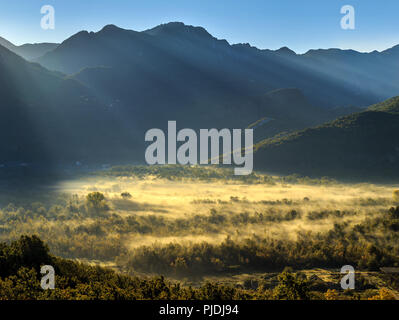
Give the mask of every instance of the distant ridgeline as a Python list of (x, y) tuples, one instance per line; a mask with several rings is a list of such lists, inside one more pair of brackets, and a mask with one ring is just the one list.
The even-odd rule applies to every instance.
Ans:
[[(362, 179), (392, 177), (398, 174), (396, 137), (398, 116), (389, 106), (398, 104), (396, 98), (361, 112), (361, 108), (399, 94), (399, 45), (382, 52), (361, 53), (350, 50), (311, 50), (301, 56), (285, 47), (279, 50), (260, 50), (247, 44), (230, 45), (227, 41), (216, 39), (203, 28), (188, 26), (181, 23), (170, 23), (142, 32), (137, 32), (108, 25), (98, 32), (79, 32), (60, 44), (46, 44), (18, 47), (0, 38), (0, 90), (2, 114), (0, 121), (0, 171), (27, 171), (29, 167), (60, 168), (78, 163), (100, 165), (105, 164), (144, 163), (145, 148), (144, 137), (146, 130), (157, 128), (166, 131), (167, 120), (173, 120), (183, 127), (195, 130), (203, 128), (253, 128), (257, 151), (254, 156), (254, 169), (275, 173), (297, 173), (315, 176), (358, 177)], [(27, 164), (14, 169), (10, 168), (10, 163)], [(31, 64), (16, 54), (38, 62)], [(33, 49), (30, 53), (20, 47)]]

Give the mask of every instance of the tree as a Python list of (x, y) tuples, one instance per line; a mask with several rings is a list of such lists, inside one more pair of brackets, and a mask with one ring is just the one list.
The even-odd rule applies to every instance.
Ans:
[(102, 193), (98, 192), (91, 192), (93, 193), (89, 193), (86, 197), (87, 202), (93, 204), (91, 205), (96, 206), (100, 203), (105, 200), (105, 196)]
[(399, 190), (394, 190), (393, 193), (393, 197), (394, 201), (399, 203)]
[(394, 219), (399, 219), (399, 206), (395, 208), (393, 207), (390, 208), (389, 211), (390, 216)]
[(87, 207), (89, 212), (94, 210), (94, 213), (98, 213), (101, 211), (105, 211), (109, 209), (109, 208), (105, 201), (105, 197), (102, 193), (98, 192), (91, 192), (93, 193), (89, 193), (86, 197), (86, 201)]
[(132, 198), (131, 194), (128, 192), (123, 192), (122, 194), (121, 192), (121, 197), (124, 199), (128, 199)]
[(41, 265), (52, 264), (52, 257), (50, 256), (48, 247), (43, 243), (41, 239), (34, 235), (32, 236), (21, 236), (19, 240), (12, 242), (10, 246), (2, 245), (0, 247), (0, 277), (6, 277), (14, 273), (22, 266), (32, 268), (38, 271)]
[(279, 284), (275, 288), (273, 294), (274, 298), (281, 300), (304, 300), (309, 299), (309, 283), (307, 279), (301, 276), (296, 273), (292, 273), (285, 271), (278, 275), (278, 280)]

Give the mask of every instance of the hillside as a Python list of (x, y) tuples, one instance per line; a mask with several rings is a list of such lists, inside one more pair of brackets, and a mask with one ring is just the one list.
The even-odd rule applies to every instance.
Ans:
[(49, 71), (37, 64), (30, 63), (0, 45), (0, 88), (1, 104), (0, 133), (2, 137), (0, 144), (0, 164), (4, 167), (14, 166), (23, 163), (32, 163), (50, 168), (52, 164), (60, 162), (65, 163), (70, 162), (74, 163), (78, 160), (99, 158), (103, 161), (113, 156), (118, 157), (125, 151), (120, 144), (130, 140), (120, 123), (116, 121), (116, 117), (107, 111), (106, 107), (82, 85), (75, 80), (65, 79), (57, 73)]
[[(249, 127), (254, 128), (255, 142), (256, 142), (283, 132), (286, 133), (318, 125), (328, 121), (334, 120), (340, 116), (355, 112), (353, 108), (348, 107), (344, 108), (328, 109), (315, 106), (311, 104), (301, 91), (295, 88), (288, 88), (284, 89), (279, 89), (271, 91), (256, 98), (256, 104), (258, 108), (258, 114), (259, 120)], [(361, 110), (360, 107), (357, 111)]]
[(255, 162), (255, 169), (283, 173), (299, 173), (313, 176), (322, 175), (344, 178), (379, 179), (397, 178), (399, 174), (399, 143), (396, 138), (399, 127), (399, 97), (397, 97), (373, 106), (366, 111), (346, 116), (320, 126), (293, 133), (284, 137), (265, 140), (256, 145)]
[(373, 105), (368, 108), (368, 110), (373, 111), (378, 111), (390, 113), (395, 114), (399, 114), (399, 99), (398, 97), (394, 97), (383, 102)]
[(9, 41), (1, 37), (0, 38), (0, 45), (10, 50), (13, 48), (15, 48), (15, 45), (13, 44)]
[(27, 60), (33, 60), (38, 58), (50, 51), (56, 48), (59, 45), (55, 43), (38, 43), (30, 44), (30, 43), (17, 46), (5, 39), (0, 36), (0, 45), (6, 48), (22, 57)]

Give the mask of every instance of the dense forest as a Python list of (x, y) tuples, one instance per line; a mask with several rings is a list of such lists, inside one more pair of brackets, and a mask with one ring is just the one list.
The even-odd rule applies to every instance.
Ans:
[[(14, 299), (21, 300), (30, 300), (34, 299), (47, 300), (67, 299), (80, 300), (134, 300), (138, 299), (219, 300), (264, 299), (288, 299), (292, 300), (313, 299), (394, 299), (393, 295), (385, 287), (378, 290), (369, 289), (361, 294), (348, 291), (341, 293), (334, 289), (328, 289), (323, 293), (319, 293), (320, 287), (320, 281), (309, 279), (303, 273), (292, 273), (292, 269), (287, 268), (277, 275), (277, 283), (273, 289), (268, 289), (263, 282), (256, 284), (257, 288), (252, 288), (254, 283), (247, 283), (246, 288), (229, 286), (208, 282), (197, 288), (181, 286), (179, 283), (166, 280), (163, 276), (148, 278), (133, 277), (119, 274), (112, 270), (101, 267), (93, 267), (80, 263), (56, 257), (50, 254), (47, 246), (36, 236), (21, 236), (20, 239), (9, 244), (0, 243), (0, 300)], [(56, 280), (56, 289), (43, 290), (40, 285), (40, 265), (51, 265), (55, 268)], [(363, 281), (362, 285), (368, 286)]]

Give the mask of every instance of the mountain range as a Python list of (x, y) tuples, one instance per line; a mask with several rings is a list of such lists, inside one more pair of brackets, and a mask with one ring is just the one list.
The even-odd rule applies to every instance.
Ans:
[(246, 44), (231, 45), (225, 40), (216, 39), (203, 28), (170, 22), (142, 32), (122, 29), (109, 24), (98, 32), (81, 31), (59, 44), (37, 44), (17, 46), (0, 37), (0, 82), (1, 110), (0, 131), (2, 135), (0, 163), (72, 163), (76, 162), (101, 163), (144, 162), (144, 132), (151, 128), (160, 128), (166, 130), (167, 120), (176, 120), (178, 127), (201, 128), (254, 128), (256, 146), (255, 169), (281, 173), (301, 173), (309, 175), (332, 175), (375, 176), (398, 171), (397, 149), (394, 132), (397, 128), (398, 116), (395, 111), (397, 99), (388, 100), (381, 104), (376, 104), (399, 93), (399, 46), (380, 52), (362, 53), (350, 50), (329, 49), (311, 50), (304, 54), (297, 54), (285, 46), (278, 50), (261, 50)]
[[(300, 56), (286, 47), (276, 50), (261, 50), (246, 44), (231, 45), (225, 40), (216, 39), (203, 28), (184, 25), (183, 23), (169, 23), (141, 32), (122, 29), (112, 25), (108, 25), (98, 32), (82, 31), (65, 40), (54, 50), (35, 60), (47, 68), (75, 76), (87, 82), (95, 89), (103, 91), (104, 79), (96, 87), (91, 80), (119, 76), (118, 83), (126, 80), (123, 76), (128, 76), (130, 81), (134, 83), (135, 77), (139, 78), (141, 89), (150, 90), (155, 81), (172, 90), (201, 92), (201, 96), (207, 95), (220, 96), (225, 100), (225, 95), (237, 97), (261, 95), (265, 92), (281, 88), (299, 88), (313, 105), (325, 107), (366, 106), (396, 95), (399, 88), (399, 58), (399, 46), (381, 52), (361, 53), (350, 50), (312, 50)], [(118, 90), (107, 85), (107, 95), (112, 98), (130, 101), (134, 92), (130, 83), (128, 89), (119, 85)], [(158, 92), (159, 97), (171, 99), (166, 93)]]

